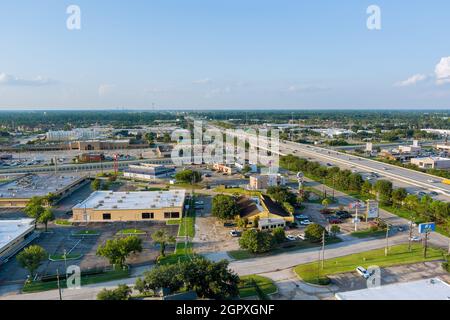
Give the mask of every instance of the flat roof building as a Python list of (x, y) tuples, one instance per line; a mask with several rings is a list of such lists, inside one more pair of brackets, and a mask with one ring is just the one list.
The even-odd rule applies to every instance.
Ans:
[(74, 222), (92, 222), (125, 221), (144, 221), (178, 219), (182, 217), (184, 207), (185, 195), (185, 190), (172, 190), (168, 191), (157, 191), (123, 192), (101, 191), (94, 192), (85, 200), (72, 208)]
[(27, 174), (11, 181), (0, 185), (0, 207), (25, 207), (28, 202), (32, 197), (37, 196), (42, 197), (52, 193), (61, 199), (76, 190), (87, 182), (84, 176), (69, 174), (65, 175), (57, 174), (43, 174), (39, 175), (35, 174)]
[(20, 219), (18, 220), (0, 220), (0, 265), (7, 261), (7, 260), (35, 238), (34, 233), (35, 226), (34, 219)]
[(340, 292), (335, 294), (336, 299), (341, 300), (363, 300), (367, 301), (372, 300), (450, 300), (450, 285), (438, 278), (433, 278), (429, 279), (423, 279), (416, 281), (391, 284), (378, 287), (345, 292)]
[(124, 177), (140, 180), (150, 181), (159, 178), (167, 177), (175, 173), (175, 167), (167, 167), (163, 165), (150, 164), (146, 163), (142, 163), (138, 165), (129, 165), (128, 169), (124, 170)]
[(411, 164), (417, 165), (419, 168), (428, 169), (450, 169), (450, 158), (436, 157), (427, 157), (423, 158), (415, 158), (411, 159)]

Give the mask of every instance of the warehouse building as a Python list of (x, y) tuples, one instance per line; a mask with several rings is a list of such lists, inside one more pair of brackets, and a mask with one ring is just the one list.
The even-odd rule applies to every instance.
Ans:
[(178, 219), (182, 217), (185, 199), (185, 190), (172, 190), (168, 191), (157, 191), (123, 192), (99, 191), (94, 192), (85, 200), (72, 208), (74, 222), (104, 222), (127, 221), (148, 221), (155, 220), (162, 221), (172, 219)]
[(0, 265), (6, 262), (11, 257), (38, 236), (34, 232), (35, 226), (34, 219), (21, 219), (19, 220), (0, 220)]
[(138, 165), (129, 165), (128, 169), (124, 170), (124, 177), (139, 180), (149, 181), (161, 178), (167, 177), (175, 173), (175, 167), (167, 167), (163, 165), (159, 165), (144, 163), (142, 163)]
[(70, 194), (85, 184), (89, 181), (84, 176), (74, 175), (48, 174), (37, 175), (35, 174), (28, 174), (11, 181), (0, 185), (0, 207), (6, 207), (21, 208), (25, 207), (31, 198), (36, 196), (43, 197), (51, 193), (55, 195), (57, 198), (61, 199)]

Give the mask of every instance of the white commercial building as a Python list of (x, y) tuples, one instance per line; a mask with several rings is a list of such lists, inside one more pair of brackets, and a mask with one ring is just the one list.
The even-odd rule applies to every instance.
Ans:
[(419, 168), (428, 169), (449, 169), (450, 167), (450, 158), (436, 157), (426, 157), (424, 158), (415, 158), (411, 159), (411, 164), (417, 165)]
[(35, 226), (34, 219), (20, 219), (18, 220), (0, 220), (0, 265), (7, 261), (8, 259), (16, 253), (33, 240), (36, 236), (34, 233)]
[(340, 292), (335, 294), (336, 299), (341, 300), (362, 300), (366, 301), (375, 300), (450, 300), (450, 285), (438, 278), (434, 278), (430, 279), (423, 279), (416, 281), (391, 284), (377, 287), (345, 292)]

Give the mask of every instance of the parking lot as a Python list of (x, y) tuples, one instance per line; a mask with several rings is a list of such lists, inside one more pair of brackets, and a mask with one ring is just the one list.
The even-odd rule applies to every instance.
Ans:
[[(151, 234), (162, 228), (168, 231), (169, 234), (176, 236), (179, 225), (167, 225), (163, 222), (120, 222), (116, 223), (92, 223), (87, 226), (80, 226), (66, 227), (50, 225), (48, 233), (42, 232), (40, 237), (33, 241), (33, 244), (42, 246), (50, 255), (55, 254), (63, 254), (65, 249), (67, 253), (76, 254), (80, 254), (83, 256), (78, 260), (67, 261), (67, 265), (74, 264), (80, 266), (82, 270), (97, 268), (103, 268), (109, 265), (108, 261), (101, 257), (96, 256), (96, 251), (98, 246), (106, 242), (106, 240), (115, 238), (120, 230), (136, 228), (145, 232), (145, 235), (140, 235), (143, 241), (143, 251), (136, 255), (131, 256), (127, 261), (130, 265), (137, 266), (151, 263), (156, 259), (159, 253), (159, 249), (151, 238)], [(0, 285), (11, 283), (21, 283), (26, 279), (27, 273), (26, 269), (21, 268), (15, 258), (12, 259), (0, 267)], [(50, 275), (55, 274), (57, 269), (62, 273), (65, 269), (66, 262), (62, 261), (58, 262), (47, 260), (38, 268), (39, 275)], [(90, 230), (97, 231), (99, 235), (81, 236), (73, 234), (83, 230)], [(169, 251), (174, 248), (169, 246), (167, 250)]]
[(229, 233), (233, 228), (231, 227), (224, 227), (224, 223), (211, 216), (211, 208), (212, 196), (200, 196), (196, 199), (199, 201), (203, 201), (204, 205), (204, 209), (200, 210), (197, 210), (196, 225), (196, 234), (193, 242), (195, 251), (200, 254), (204, 254), (208, 253), (235, 250), (239, 249), (238, 238), (231, 237)]

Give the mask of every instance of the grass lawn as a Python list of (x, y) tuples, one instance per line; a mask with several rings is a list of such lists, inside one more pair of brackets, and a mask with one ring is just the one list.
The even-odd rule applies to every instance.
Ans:
[(84, 255), (80, 254), (68, 254), (66, 255), (66, 259), (64, 259), (64, 254), (52, 254), (54, 255), (49, 255), (49, 260), (52, 261), (77, 260), (79, 259)]
[(99, 231), (95, 230), (79, 230), (81, 231), (74, 232), (73, 231), (72, 236), (86, 236), (84, 235), (91, 236), (96, 236), (100, 234)]
[(169, 219), (171, 220), (167, 220), (166, 224), (169, 225), (177, 225), (181, 223), (181, 219)]
[(220, 186), (213, 189), (214, 192), (231, 194), (235, 194), (251, 196), (257, 196), (261, 195), (261, 192), (259, 191), (250, 190), (246, 190), (242, 188), (226, 188), (222, 186)]
[(352, 232), (350, 235), (357, 238), (361, 238), (376, 237), (382, 237), (386, 235), (386, 231), (384, 230), (373, 231), (369, 230), (362, 230), (364, 231), (360, 231)]
[[(227, 252), (230, 257), (236, 260), (241, 260), (253, 258), (257, 258), (261, 257), (274, 255), (292, 251), (300, 250), (318, 247), (320, 246), (320, 243), (314, 243), (306, 240), (304, 241), (297, 241), (290, 243), (286, 243), (284, 247), (279, 247), (275, 248), (268, 252), (264, 253), (253, 253), (245, 249), (235, 250)], [(327, 245), (337, 243), (343, 241), (337, 237), (335, 238), (329, 238), (327, 241)]]
[(277, 292), (277, 287), (271, 279), (262, 276), (256, 275), (249, 275), (240, 277), (239, 288), (239, 295), (241, 298), (245, 298), (249, 297), (258, 296), (258, 292), (254, 284), (254, 281), (256, 283), (264, 294), (267, 295)]
[(192, 243), (188, 242), (186, 247), (185, 242), (178, 242), (176, 245), (174, 253), (170, 254), (166, 254), (166, 256), (158, 259), (158, 263), (162, 265), (167, 264), (172, 264), (176, 263), (190, 260), (190, 258), (193, 254), (193, 252), (192, 247), (193, 247)]
[(72, 223), (70, 221), (63, 219), (58, 219), (53, 222), (57, 225), (64, 226), (72, 226)]
[(178, 236), (183, 237), (187, 236), (192, 237), (196, 236), (195, 235), (195, 214), (196, 216), (195, 209), (195, 198), (192, 198), (190, 202), (189, 210), (185, 213), (185, 216), (181, 219), (181, 223), (179, 225)]
[(137, 229), (131, 228), (129, 229), (124, 229), (117, 232), (116, 235), (145, 235), (146, 233), (145, 231)]
[(316, 284), (326, 283), (328, 279), (326, 275), (336, 274), (354, 271), (359, 265), (367, 268), (374, 265), (381, 267), (385, 267), (406, 264), (416, 263), (426, 261), (431, 261), (443, 259), (443, 251), (439, 249), (429, 248), (426, 260), (423, 256), (423, 247), (419, 244), (413, 244), (412, 252), (409, 252), (407, 244), (393, 246), (390, 248), (388, 256), (385, 256), (383, 248), (326, 260), (324, 262), (324, 269), (320, 271), (320, 279), (318, 279), (318, 261), (300, 265), (294, 268), (295, 273), (304, 281), (309, 283)]
[[(83, 276), (83, 274), (81, 278), (81, 286), (86, 285), (105, 282), (127, 278), (129, 277), (129, 269), (125, 270), (120, 270), (110, 271), (99, 274)], [(45, 282), (41, 281), (34, 281), (36, 282), (26, 283), (22, 289), (22, 293), (28, 293), (44, 291), (58, 289), (57, 281), (49, 281)], [(65, 280), (60, 280), (60, 285), (63, 289), (67, 287)]]

